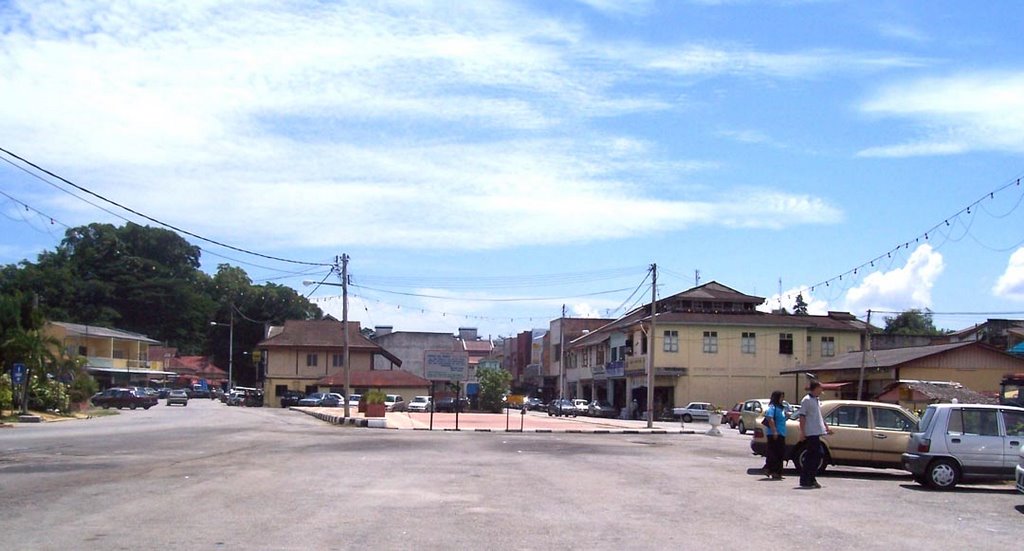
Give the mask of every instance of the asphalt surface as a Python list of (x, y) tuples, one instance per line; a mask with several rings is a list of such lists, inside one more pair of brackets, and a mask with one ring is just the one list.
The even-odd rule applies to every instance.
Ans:
[(118, 416), (0, 429), (0, 536), (4, 549), (543, 549), (746, 549), (771, 547), (861, 549), (1018, 549), (1024, 535), (1024, 496), (1007, 485), (971, 486), (945, 493), (923, 490), (900, 471), (838, 469), (820, 478), (822, 490), (798, 490), (795, 476), (780, 482), (765, 481), (757, 472), (764, 461), (749, 454), (749, 439), (727, 429), (720, 439), (704, 435), (617, 435), (398, 431), (331, 426), (299, 412), (266, 408), (233, 408), (200, 399), (183, 408), (156, 407), (148, 411), (124, 411)]

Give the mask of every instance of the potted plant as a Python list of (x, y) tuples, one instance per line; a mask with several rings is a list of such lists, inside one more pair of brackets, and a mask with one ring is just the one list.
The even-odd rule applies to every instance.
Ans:
[(385, 405), (386, 395), (382, 390), (374, 389), (363, 395), (360, 401), (361, 409), (364, 403), (366, 407), (365, 412), (365, 417), (385, 417)]
[(710, 404), (708, 407), (708, 411), (709, 423), (711, 427), (707, 434), (720, 436), (721, 434), (719, 427), (721, 425), (724, 412), (722, 408), (718, 405)]

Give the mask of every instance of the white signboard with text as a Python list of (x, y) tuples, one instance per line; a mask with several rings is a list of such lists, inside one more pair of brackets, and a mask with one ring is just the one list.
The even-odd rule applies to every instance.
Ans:
[(468, 369), (468, 356), (465, 352), (442, 351), (426, 351), (424, 362), (425, 378), (432, 381), (446, 381), (453, 382), (466, 380)]

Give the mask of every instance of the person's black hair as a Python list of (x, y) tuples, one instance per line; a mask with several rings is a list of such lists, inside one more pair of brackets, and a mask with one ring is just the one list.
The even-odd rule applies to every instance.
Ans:
[(808, 385), (807, 389), (808, 391), (812, 391), (816, 389), (817, 388), (821, 387), (821, 383), (820, 382), (816, 380), (812, 380)]
[(770, 400), (770, 405), (774, 405), (778, 407), (783, 407), (782, 400), (783, 395), (784, 397), (784, 392), (780, 390), (776, 390), (772, 392)]

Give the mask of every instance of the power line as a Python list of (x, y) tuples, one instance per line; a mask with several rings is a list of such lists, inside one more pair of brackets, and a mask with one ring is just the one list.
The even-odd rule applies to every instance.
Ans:
[(358, 280), (376, 287), (401, 288), (434, 288), (457, 289), (465, 288), (478, 289), (499, 289), (553, 287), (618, 279), (636, 274), (643, 268), (637, 267), (628, 267), (602, 270), (579, 272), (547, 274), (504, 276), (445, 277), (401, 276), (360, 275)]
[(492, 298), (466, 297), (433, 295), (426, 294), (395, 291), (354, 284), (350, 286), (378, 292), (413, 297), (459, 301), (482, 302), (511, 302), (550, 301), (574, 298), (582, 298), (610, 294), (627, 291), (629, 288), (618, 289), (566, 296), (538, 297)]
[(333, 267), (323, 278), (320, 282), (318, 282), (315, 286), (305, 297), (308, 300), (322, 285), (334, 272)]
[(135, 215), (164, 227), (206, 242), (242, 253), (277, 261), (294, 264), (314, 266), (332, 266), (327, 263), (318, 263), (284, 258), (257, 252), (225, 243), (217, 240), (211, 239), (160, 220), (133, 209), (90, 190), (71, 181), (20, 156), (0, 146), (0, 151), (38, 170), (71, 186), (80, 191)]

